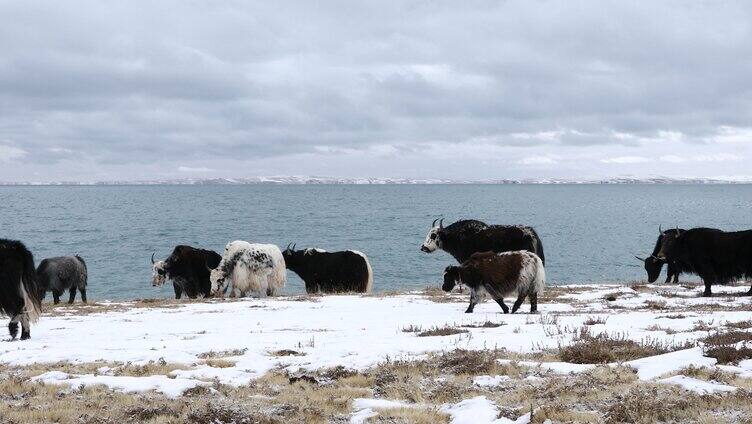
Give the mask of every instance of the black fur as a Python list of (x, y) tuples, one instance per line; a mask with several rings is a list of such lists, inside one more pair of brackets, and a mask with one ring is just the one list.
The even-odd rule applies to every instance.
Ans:
[[(30, 328), (29, 315), (24, 311), (34, 310), (41, 311), (41, 306), (37, 295), (38, 291), (33, 255), (20, 241), (0, 239), (0, 310), (11, 318), (9, 325), (9, 332), (12, 338), (16, 337), (18, 330), (18, 320), (22, 325), (22, 339), (28, 339), (30, 335)], [(33, 305), (26, 305), (21, 290), (21, 284), (28, 295), (28, 299)]]
[(324, 292), (322, 293), (365, 292), (369, 289), (368, 284), (370, 275), (368, 265), (364, 257), (351, 251), (325, 252), (309, 249), (296, 251), (289, 248), (283, 252), (286, 267), (299, 275), (305, 283), (306, 291), (310, 293)]
[(165, 268), (166, 275), (173, 283), (176, 299), (180, 299), (183, 292), (190, 298), (194, 299), (199, 295), (206, 297), (211, 297), (211, 283), (209, 278), (210, 270), (216, 268), (222, 259), (220, 255), (214, 251), (196, 248), (185, 245), (179, 245), (174, 248), (172, 253), (165, 261)]
[(542, 242), (533, 228), (524, 226), (489, 225), (477, 220), (460, 220), (438, 231), (439, 247), (450, 254), (460, 263), (466, 262), (473, 253), (492, 251), (498, 253), (509, 251), (526, 250), (538, 255), (545, 265), (545, 259)]
[[(683, 269), (687, 266), (701, 277), (705, 286), (703, 296), (711, 296), (711, 285), (716, 284), (724, 284), (741, 278), (752, 279), (752, 230), (731, 232), (725, 232), (717, 229), (707, 228), (693, 228), (682, 233), (664, 237), (657, 257), (668, 262), (675, 262), (681, 265)], [(748, 293), (752, 294), (752, 287)]]
[[(661, 233), (657, 239), (651, 256), (644, 259), (644, 267), (648, 275), (648, 282), (651, 283), (655, 282), (659, 276), (663, 266), (666, 262), (657, 257), (661, 248), (663, 238), (666, 234), (672, 236), (682, 233), (687, 230), (681, 229), (670, 229)], [(670, 283), (672, 279), (674, 284), (678, 283), (679, 276), (683, 273), (693, 273), (691, 267), (686, 264), (683, 265), (675, 261), (667, 263), (667, 277), (664, 283)]]
[(60, 297), (65, 291), (69, 291), (69, 304), (73, 303), (77, 289), (81, 294), (82, 302), (87, 302), (86, 293), (86, 289), (88, 277), (88, 271), (85, 261), (79, 255), (74, 256), (55, 257), (42, 260), (37, 268), (37, 277), (39, 289), (39, 298), (43, 301), (47, 291), (51, 291), (53, 295), (53, 300), (55, 304), (59, 303)]

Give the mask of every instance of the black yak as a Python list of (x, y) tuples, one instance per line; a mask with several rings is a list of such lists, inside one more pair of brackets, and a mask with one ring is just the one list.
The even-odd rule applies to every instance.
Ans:
[(39, 299), (33, 255), (21, 242), (12, 240), (0, 239), (0, 310), (11, 318), (8, 326), (11, 337), (15, 339), (18, 333), (18, 322), (22, 325), (21, 340), (30, 339), (30, 324), (37, 321), (41, 312), (41, 304)]
[[(740, 278), (752, 278), (752, 230), (728, 232), (710, 228), (694, 228), (684, 232), (664, 237), (657, 258), (663, 261), (679, 263), (683, 267), (690, 267), (703, 281), (705, 288), (703, 296), (712, 296), (711, 288), (712, 284), (724, 284)], [(752, 287), (748, 293), (752, 294)]]
[(153, 278), (152, 286), (161, 286), (168, 279), (172, 280), (176, 299), (180, 299), (184, 292), (189, 298), (194, 299), (199, 295), (206, 297), (211, 297), (210, 271), (218, 266), (222, 257), (216, 252), (184, 245), (177, 245), (167, 260), (154, 262), (154, 255), (152, 255)]
[(329, 252), (319, 249), (296, 250), (289, 245), (283, 253), (286, 267), (299, 275), (304, 282), (307, 293), (315, 293), (319, 292), (328, 293), (357, 292), (365, 293), (371, 290), (373, 279), (371, 266), (366, 256), (361, 252), (352, 250), (333, 252)]
[(437, 225), (435, 219), (420, 250), (429, 254), (439, 249), (446, 251), (454, 257), (459, 263), (463, 263), (474, 253), (490, 251), (499, 253), (508, 251), (525, 250), (536, 254), (546, 264), (541, 240), (533, 228), (524, 226), (488, 225), (480, 221), (474, 220), (460, 220), (444, 228), (442, 218)]

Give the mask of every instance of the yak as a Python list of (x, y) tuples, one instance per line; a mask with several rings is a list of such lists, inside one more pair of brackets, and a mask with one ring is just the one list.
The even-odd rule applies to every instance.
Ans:
[[(655, 282), (658, 278), (665, 262), (657, 258), (657, 256), (660, 250), (664, 236), (669, 236), (684, 233), (685, 229), (670, 229), (663, 232), (659, 226), (659, 235), (656, 241), (652, 254), (648, 258), (634, 257), (644, 263), (644, 267), (647, 273), (649, 283)], [(681, 264), (677, 262), (667, 262), (667, 277), (664, 284), (669, 284), (673, 278), (673, 284), (677, 284), (679, 276), (683, 273), (691, 273), (693, 272), (689, 266)]]
[(299, 275), (304, 282), (307, 294), (320, 292), (329, 293), (356, 292), (365, 293), (371, 290), (373, 279), (372, 269), (366, 256), (361, 252), (352, 250), (332, 252), (311, 248), (303, 250), (295, 250), (295, 246), (288, 246), (283, 253), (286, 267)]
[(510, 312), (502, 297), (512, 294), (516, 294), (516, 299), (511, 310), (512, 314), (517, 311), (526, 297), (530, 300), (531, 313), (537, 313), (537, 305), (538, 295), (543, 293), (546, 283), (546, 275), (542, 260), (534, 253), (522, 250), (501, 253), (491, 252), (482, 252), (473, 254), (470, 258), (459, 266), (450, 266), (445, 269), (442, 289), (446, 292), (450, 292), (457, 283), (466, 284), (471, 290), (471, 297), (470, 304), (465, 313), (472, 313), (483, 292), (489, 293), (502, 309), (505, 314)]
[[(752, 277), (752, 230), (727, 232), (711, 228), (694, 228), (683, 232), (663, 237), (660, 250), (656, 256), (659, 260), (678, 263), (683, 267), (688, 266), (702, 279), (705, 287), (703, 296), (708, 297), (712, 295), (711, 286), (715, 284), (725, 284), (737, 279)], [(752, 295), (752, 287), (748, 294)]]
[(37, 321), (41, 313), (41, 304), (38, 294), (38, 289), (33, 254), (19, 241), (0, 239), (0, 310), (11, 318), (8, 328), (11, 338), (15, 339), (18, 333), (18, 322), (22, 323), (21, 340), (30, 339), (30, 324)]
[(491, 251), (499, 253), (508, 251), (525, 250), (536, 254), (545, 263), (545, 259), (542, 243), (538, 235), (532, 227), (524, 226), (490, 225), (477, 220), (464, 220), (458, 221), (446, 227), (443, 226), (443, 219), (433, 222), (424, 242), (421, 247), (421, 251), (431, 253), (439, 249), (450, 253), (460, 264), (469, 259), (472, 254), (480, 252)]
[(284, 287), (286, 280), (286, 268), (283, 256), (278, 246), (270, 244), (260, 244), (237, 240), (231, 242), (226, 245), (221, 261), (215, 269), (211, 270), (210, 278), (211, 284), (211, 294), (220, 295), (228, 288), (227, 280), (231, 280), (230, 291), (230, 297), (252, 295), (258, 297), (273, 296)]
[(153, 277), (152, 285), (156, 287), (162, 285), (168, 278), (172, 281), (176, 299), (180, 299), (184, 292), (189, 298), (194, 299), (199, 295), (206, 297), (211, 297), (210, 271), (219, 265), (221, 256), (214, 251), (196, 248), (185, 245), (177, 245), (167, 260), (154, 262), (154, 254), (152, 254)]
[(73, 304), (77, 289), (81, 295), (81, 300), (85, 303), (87, 302), (86, 289), (88, 277), (87, 265), (82, 257), (77, 255), (73, 256), (67, 256), (48, 258), (41, 261), (36, 271), (37, 275), (39, 290), (39, 299), (43, 300), (48, 290), (52, 292), (54, 304), (58, 304), (64, 291), (69, 290), (69, 304)]

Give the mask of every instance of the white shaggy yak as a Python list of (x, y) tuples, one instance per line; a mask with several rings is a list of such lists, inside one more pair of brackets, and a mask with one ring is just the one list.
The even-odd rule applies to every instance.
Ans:
[(284, 287), (286, 280), (286, 265), (280, 249), (276, 245), (249, 243), (245, 241), (235, 240), (226, 245), (223, 256), (217, 268), (211, 271), (210, 278), (212, 295), (216, 296), (224, 293), (229, 281), (229, 297), (243, 297), (249, 295), (257, 297), (273, 296)]

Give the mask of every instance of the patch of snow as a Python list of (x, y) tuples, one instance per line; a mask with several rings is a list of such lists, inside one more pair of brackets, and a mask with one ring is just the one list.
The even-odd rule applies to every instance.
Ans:
[(484, 396), (478, 396), (473, 398), (467, 399), (455, 404), (446, 404), (441, 407), (441, 411), (450, 415), (452, 424), (473, 424), (482, 423), (505, 424), (528, 424), (531, 419), (530, 413), (526, 414), (515, 420), (511, 420), (506, 418), (498, 418), (499, 410), (496, 404)]
[(642, 380), (651, 380), (662, 375), (692, 366), (700, 368), (700, 367), (713, 366), (716, 362), (715, 358), (703, 357), (701, 347), (697, 347), (688, 349), (681, 350), (660, 355), (642, 358), (635, 360), (626, 362), (623, 364), (637, 370), (638, 377)]
[(390, 409), (403, 408), (418, 407), (419, 405), (409, 403), (402, 401), (368, 398), (357, 398), (353, 400), (352, 406), (354, 410), (371, 409)]
[(491, 376), (487, 375), (477, 376), (477, 377), (473, 378), (473, 384), (477, 386), (484, 387), (495, 387), (500, 385), (503, 383), (511, 380), (510, 376), (501, 375)]
[(51, 371), (32, 378), (32, 381), (40, 381), (46, 384), (67, 385), (71, 387), (104, 385), (108, 387), (119, 391), (131, 393), (136, 392), (147, 392), (153, 390), (161, 393), (169, 397), (177, 397), (183, 394), (187, 390), (199, 386), (207, 386), (210, 384), (196, 380), (180, 378), (171, 378), (161, 375), (156, 375), (140, 377), (126, 376), (109, 376), (88, 374), (80, 375), (70, 375), (66, 373), (58, 371)]
[(179, 378), (194, 379), (217, 379), (220, 383), (230, 385), (236, 387), (246, 385), (259, 375), (236, 369), (233, 367), (223, 368), (219, 368), (208, 366), (201, 366), (194, 369), (188, 370), (175, 370), (169, 373)]
[(360, 410), (354, 413), (350, 416), (350, 424), (362, 424), (366, 422), (370, 418), (377, 416), (378, 414), (377, 412), (369, 408)]
[(686, 390), (702, 394), (707, 394), (732, 392), (738, 389), (736, 387), (714, 382), (709, 382), (681, 375), (677, 375), (657, 381), (659, 383), (679, 385)]

